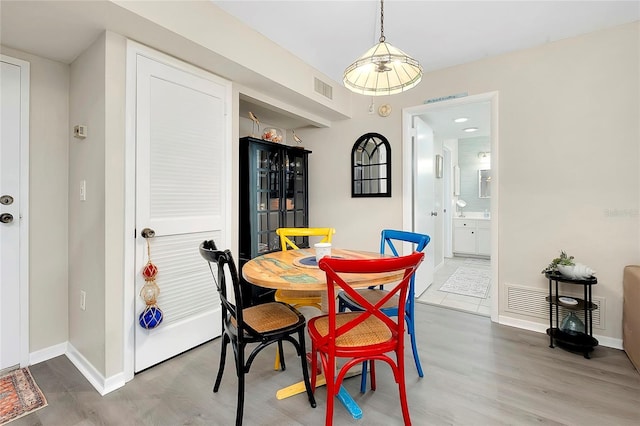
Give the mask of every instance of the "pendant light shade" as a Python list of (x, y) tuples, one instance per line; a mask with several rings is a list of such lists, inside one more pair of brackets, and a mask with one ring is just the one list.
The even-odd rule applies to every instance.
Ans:
[(343, 80), (346, 88), (354, 92), (369, 96), (392, 95), (414, 88), (422, 79), (422, 68), (418, 61), (385, 41), (384, 30), (384, 13), (383, 0), (381, 0), (381, 35), (378, 43), (370, 49), (353, 63), (345, 70)]

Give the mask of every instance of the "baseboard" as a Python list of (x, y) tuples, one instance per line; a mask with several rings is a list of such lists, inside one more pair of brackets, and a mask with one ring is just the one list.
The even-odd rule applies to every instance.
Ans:
[(68, 358), (80, 372), (102, 396), (119, 388), (125, 386), (124, 372), (119, 373), (106, 379), (80, 352), (79, 352), (74, 348), (72, 344), (68, 343), (68, 349), (66, 355)]
[[(505, 325), (541, 333), (545, 334), (549, 324), (543, 324), (536, 322), (530, 321), (504, 316), (499, 316), (498, 324)], [(612, 338), (607, 336), (595, 335), (594, 336), (598, 341), (600, 346), (603, 346), (621, 350), (623, 349), (622, 343), (622, 339)]]
[(113, 376), (106, 378), (82, 355), (68, 342), (64, 342), (29, 354), (29, 365), (35, 365), (62, 355), (66, 355), (67, 357), (81, 373), (101, 395), (105, 395), (125, 385), (126, 381), (124, 371)]
[(29, 365), (34, 365), (54, 358), (63, 355), (67, 352), (67, 342), (55, 345), (37, 351), (29, 353)]
[(618, 339), (612, 338), (606, 336), (594, 335), (594, 337), (598, 340), (599, 344), (599, 345), (612, 348), (623, 350), (623, 343), (622, 339)]

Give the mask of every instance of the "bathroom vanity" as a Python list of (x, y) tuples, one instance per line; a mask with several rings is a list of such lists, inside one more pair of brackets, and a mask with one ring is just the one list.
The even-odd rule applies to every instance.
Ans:
[(471, 213), (465, 213), (465, 217), (455, 217), (453, 220), (453, 253), (456, 255), (490, 257), (491, 253), (491, 241), (490, 237), (491, 233), (491, 223), (490, 218), (486, 217), (481, 213)]

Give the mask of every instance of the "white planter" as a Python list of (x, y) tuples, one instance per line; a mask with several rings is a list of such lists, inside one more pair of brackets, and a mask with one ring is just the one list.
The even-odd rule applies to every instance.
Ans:
[(578, 263), (574, 265), (557, 265), (558, 272), (559, 272), (564, 276), (568, 278), (575, 279), (587, 279), (591, 277), (595, 274), (595, 271), (589, 267), (585, 265)]

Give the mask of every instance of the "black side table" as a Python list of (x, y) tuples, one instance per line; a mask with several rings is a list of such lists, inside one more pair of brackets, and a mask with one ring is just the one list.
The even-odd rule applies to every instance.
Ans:
[[(550, 338), (550, 347), (554, 348), (554, 341), (559, 346), (574, 352), (582, 352), (585, 358), (590, 358), (590, 354), (598, 343), (597, 339), (593, 338), (592, 331), (592, 313), (598, 306), (592, 302), (592, 286), (597, 284), (597, 279), (593, 276), (587, 279), (574, 279), (568, 278), (557, 272), (548, 272), (544, 274), (549, 281), (549, 295), (546, 299), (549, 304), (549, 323), (550, 327), (546, 331)], [(570, 311), (584, 311), (585, 329), (585, 333), (570, 333), (560, 330), (559, 305)], [(584, 294), (583, 299), (571, 297), (579, 303), (573, 305), (563, 303), (560, 299), (563, 295), (559, 295), (558, 282), (583, 286)]]

